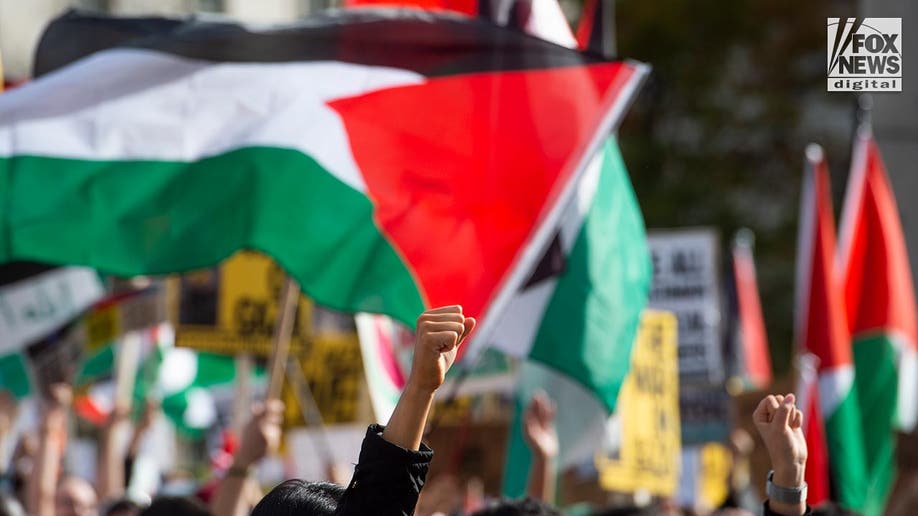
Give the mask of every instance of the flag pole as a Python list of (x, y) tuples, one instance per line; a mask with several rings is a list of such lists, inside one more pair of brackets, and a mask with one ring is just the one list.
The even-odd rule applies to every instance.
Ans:
[(250, 416), (251, 396), (251, 375), (253, 367), (253, 359), (251, 353), (242, 353), (234, 357), (236, 375), (235, 382), (231, 428), (234, 435), (241, 436), (243, 428)]
[(278, 303), (278, 314), (272, 339), (272, 351), (270, 359), (270, 375), (266, 398), (268, 400), (280, 399), (281, 391), (284, 379), (286, 365), (288, 360), (290, 343), (300, 291), (298, 283), (288, 275), (285, 280)]
[(334, 458), (331, 452), (332, 448), (325, 430), (325, 426), (320, 411), (301, 367), (298, 361), (290, 359), (287, 364), (287, 378), (296, 402), (300, 408), (304, 421), (308, 424), (316, 427), (317, 435), (314, 444), (318, 452), (319, 457), (324, 463), (326, 469), (330, 469), (334, 464)]

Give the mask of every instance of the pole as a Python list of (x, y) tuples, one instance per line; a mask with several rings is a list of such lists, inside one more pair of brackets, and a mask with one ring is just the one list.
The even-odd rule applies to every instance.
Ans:
[(325, 428), (320, 411), (299, 364), (296, 360), (289, 360), (287, 366), (287, 380), (290, 384), (295, 399), (300, 408), (304, 420), (310, 425), (315, 427), (317, 432), (317, 438), (315, 442), (315, 446), (321, 459), (328, 470), (333, 464), (334, 459), (329, 441), (325, 432)]
[(278, 316), (275, 326), (272, 341), (272, 353), (270, 359), (270, 375), (266, 399), (269, 400), (280, 399), (285, 372), (285, 367), (288, 360), (290, 340), (296, 315), (296, 309), (300, 292), (298, 284), (288, 275), (285, 280), (278, 304)]
[(247, 353), (243, 353), (235, 357), (235, 362), (236, 378), (234, 391), (232, 421), (231, 426), (234, 435), (241, 436), (243, 428), (250, 415), (251, 397), (251, 374), (253, 367), (253, 360), (251, 354)]

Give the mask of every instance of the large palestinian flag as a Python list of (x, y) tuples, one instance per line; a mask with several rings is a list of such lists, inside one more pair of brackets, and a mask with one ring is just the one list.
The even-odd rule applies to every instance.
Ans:
[[(70, 13), (52, 23), (42, 40), (35, 67), (42, 73), (93, 50), (116, 45), (78, 60), (0, 98), (0, 262), (19, 258), (90, 265), (120, 275), (174, 272), (211, 265), (240, 248), (258, 249), (274, 257), (317, 302), (337, 309), (386, 313), (410, 324), (424, 307), (460, 303), (469, 315), (481, 316), (500, 309), (525, 279), (556, 230), (558, 220), (588, 162), (623, 111), (644, 72), (643, 65), (602, 60), (475, 19), (421, 11), (373, 9), (330, 13), (291, 27), (260, 32), (223, 22), (98, 19)], [(81, 51), (80, 37), (93, 34)]]

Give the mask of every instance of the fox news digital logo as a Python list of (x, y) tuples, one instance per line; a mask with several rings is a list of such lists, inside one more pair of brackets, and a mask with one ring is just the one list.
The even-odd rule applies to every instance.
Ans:
[(827, 35), (828, 91), (902, 92), (902, 43), (901, 18), (828, 18)]

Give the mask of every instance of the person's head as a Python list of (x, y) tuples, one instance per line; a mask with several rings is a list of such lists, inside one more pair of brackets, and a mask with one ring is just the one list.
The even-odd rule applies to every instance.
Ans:
[(73, 476), (67, 476), (60, 483), (56, 494), (55, 503), (56, 508), (55, 513), (58, 516), (98, 516), (98, 497), (93, 487), (85, 480), (81, 478)]
[(562, 513), (557, 509), (545, 503), (529, 498), (525, 498), (518, 500), (503, 500), (493, 503), (478, 511), (474, 512), (472, 516), (561, 516)]
[(192, 499), (184, 497), (175, 497), (167, 496), (157, 498), (152, 502), (150, 506), (140, 512), (140, 516), (211, 516), (211, 513), (200, 503)]
[(300, 516), (304, 515), (315, 516), (333, 515), (346, 489), (341, 485), (325, 482), (308, 482), (297, 479), (291, 479), (282, 483), (269, 492), (255, 507), (251, 512), (251, 516)]
[(105, 516), (139, 516), (142, 510), (142, 506), (135, 502), (129, 499), (122, 499), (116, 501), (109, 506), (105, 512)]

